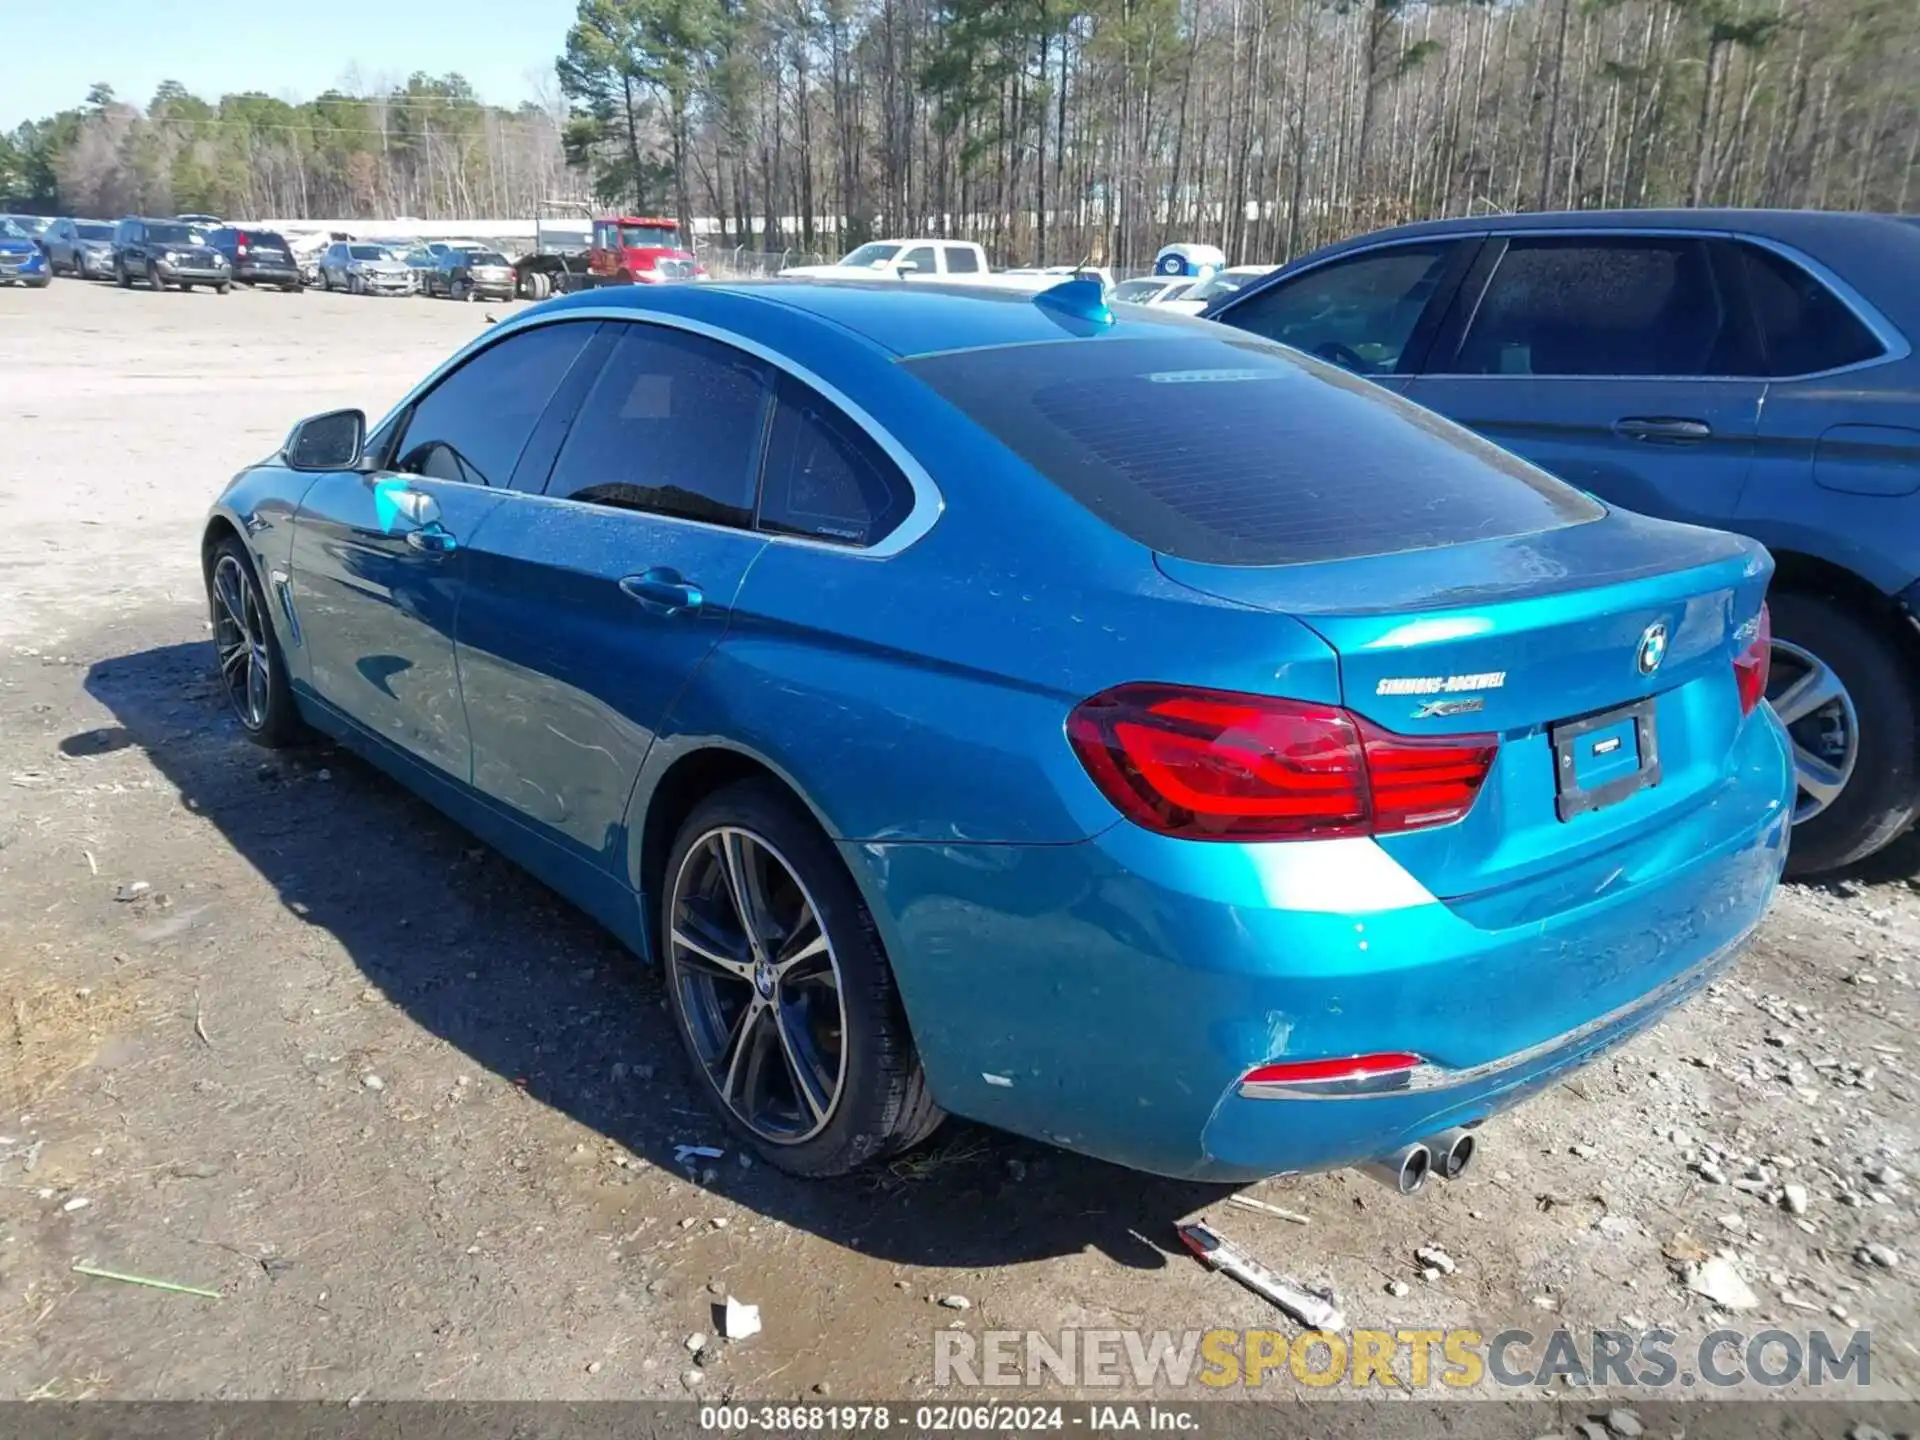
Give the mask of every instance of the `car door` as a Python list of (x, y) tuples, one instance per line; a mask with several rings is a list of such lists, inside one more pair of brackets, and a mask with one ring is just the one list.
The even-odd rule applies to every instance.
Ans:
[[(1389, 388), (1404, 391), (1480, 243), (1478, 238), (1442, 237), (1382, 245), (1344, 254), (1247, 292), (1221, 308), (1212, 318), (1345, 367)], [(1171, 289), (1156, 304), (1179, 298)]]
[(1734, 516), (1752, 462), (1755, 432), (1766, 385), (1749, 312), (1708, 235), (1608, 231), (1604, 233), (1531, 233), (1494, 237), (1481, 253), (1426, 364), (1408, 391), (1411, 399), (1456, 419), (1602, 500), (1650, 514), (1706, 525), (1727, 525)]
[(59, 220), (49, 226), (43, 237), (50, 268), (71, 267), (75, 265), (72, 237), (73, 227), (69, 221)]
[(303, 641), (300, 680), (324, 701), (374, 735), (459, 781), (470, 779), (470, 748), (454, 661), (454, 622), (469, 569), (468, 548), (511, 485), (542, 413), (598, 327), (595, 321), (575, 321), (513, 331), (477, 351), (435, 382), (382, 437), (367, 471), (323, 474), (308, 489), (296, 518), (289, 568), (292, 603)]
[(609, 322), (609, 349), (567, 430), (542, 496), (515, 496), (483, 529), (473, 549), (471, 581), (458, 624), (458, 662), (474, 746), (474, 787), (582, 860), (624, 876), (624, 812), (639, 769), (665, 713), (727, 629), (734, 597), (766, 539), (753, 531), (754, 503), (770, 388), (764, 363), (719, 341), (648, 322)]
[(1740, 505), (1737, 527), (1776, 549), (1808, 553), (1844, 567), (1888, 592), (1903, 588), (1920, 567), (1911, 546), (1910, 497), (1920, 490), (1920, 439), (1911, 361), (1903, 375), (1898, 356), (1909, 349), (1892, 326), (1842, 280), (1805, 256), (1743, 238), (1723, 242), (1731, 261), (1744, 275), (1771, 375), (1760, 421), (1754, 466)]

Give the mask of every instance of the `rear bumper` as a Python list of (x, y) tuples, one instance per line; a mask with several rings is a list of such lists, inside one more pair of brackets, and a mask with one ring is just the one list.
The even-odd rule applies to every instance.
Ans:
[(292, 265), (257, 264), (242, 262), (233, 268), (233, 277), (246, 283), (297, 284), (302, 280), (301, 270)]
[[(1229, 847), (1167, 840), (1123, 824), (1081, 844), (1042, 846), (842, 845), (884, 934), (936, 1099), (953, 1112), (1154, 1173), (1228, 1181), (1356, 1163), (1449, 1126), (1484, 1120), (1656, 1021), (1731, 961), (1763, 914), (1785, 860), (1792, 779), (1779, 728), (1764, 711), (1744, 728), (1727, 776), (1678, 820), (1611, 853), (1605, 884), (1579, 866), (1557, 908), (1438, 902), (1371, 840)], [(1263, 1061), (1336, 1057), (1406, 1050), (1426, 1060), (1415, 1087), (1358, 1096), (1245, 1095), (1239, 1077)]]

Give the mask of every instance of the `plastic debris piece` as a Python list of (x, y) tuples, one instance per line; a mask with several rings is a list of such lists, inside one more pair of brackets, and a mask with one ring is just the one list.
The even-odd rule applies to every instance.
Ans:
[(192, 1295), (215, 1300), (224, 1298), (221, 1292), (214, 1290), (100, 1268), (83, 1262), (75, 1262), (71, 1268), (73, 1272), (92, 1277), (107, 1279), (168, 1292)]
[(1207, 1267), (1221, 1272), (1266, 1299), (1299, 1322), (1315, 1330), (1336, 1330), (1344, 1328), (1344, 1317), (1331, 1291), (1312, 1292), (1296, 1281), (1273, 1272), (1204, 1224), (1181, 1225), (1178, 1232), (1183, 1242)]

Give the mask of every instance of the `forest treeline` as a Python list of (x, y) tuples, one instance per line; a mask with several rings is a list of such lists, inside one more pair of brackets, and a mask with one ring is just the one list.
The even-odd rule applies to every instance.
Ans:
[(537, 201), (563, 195), (702, 221), (715, 245), (831, 251), (884, 232), (950, 232), (983, 241), (1000, 261), (1141, 263), (1170, 238), (1218, 243), (1236, 260), (1278, 260), (1355, 231), (1422, 216), (1537, 208), (1728, 204), (1907, 210), (1920, 201), (1920, 7), (1911, 0), (582, 0), (557, 61), (551, 103), (489, 106), (458, 76), (415, 75), (403, 84), (349, 87), (297, 105), (251, 93), (206, 100), (170, 84), (140, 107), (97, 85), (84, 104), (0, 138), (0, 193), (49, 198), (71, 211), (202, 210), (241, 215), (456, 218), (529, 214)]

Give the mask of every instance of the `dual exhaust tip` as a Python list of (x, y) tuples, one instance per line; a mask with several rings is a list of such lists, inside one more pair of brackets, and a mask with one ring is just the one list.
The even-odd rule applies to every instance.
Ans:
[(1411, 1195), (1419, 1191), (1433, 1174), (1449, 1181), (1461, 1179), (1475, 1159), (1477, 1143), (1473, 1130), (1456, 1126), (1424, 1140), (1411, 1143), (1394, 1152), (1356, 1167), (1364, 1174), (1402, 1195)]

